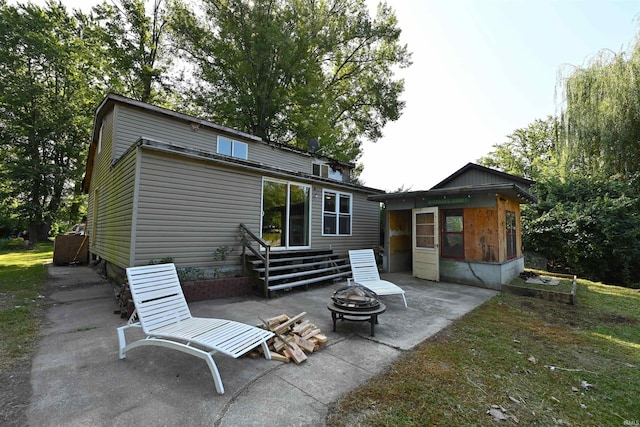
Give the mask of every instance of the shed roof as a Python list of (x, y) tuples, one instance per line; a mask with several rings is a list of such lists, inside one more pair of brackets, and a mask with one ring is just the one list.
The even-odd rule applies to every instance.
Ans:
[(517, 183), (526, 186), (527, 188), (536, 182), (519, 176), (510, 174), (483, 166), (473, 163), (467, 163), (467, 164), (431, 188), (431, 190), (445, 188), (451, 186), (456, 186), (454, 182), (464, 175), (471, 175), (469, 174), (477, 173), (481, 175), (486, 174), (500, 181), (504, 181)]
[[(369, 196), (368, 200), (383, 202), (393, 200), (413, 199), (430, 200), (436, 201), (451, 198), (469, 197), (482, 194), (495, 195), (503, 195), (523, 203), (537, 203), (537, 198), (530, 191), (528, 187), (536, 182), (534, 181), (471, 163), (469, 163), (433, 187), (429, 190), (400, 192)], [(476, 174), (472, 179), (467, 179), (471, 174)]]

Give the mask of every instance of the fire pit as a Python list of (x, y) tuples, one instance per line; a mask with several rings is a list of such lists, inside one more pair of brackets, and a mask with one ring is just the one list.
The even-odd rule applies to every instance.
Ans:
[(377, 308), (380, 304), (377, 293), (361, 285), (356, 284), (345, 286), (336, 290), (332, 296), (332, 300), (336, 306), (353, 310), (369, 310)]
[(371, 336), (375, 336), (374, 331), (374, 325), (378, 323), (378, 315), (383, 313), (387, 307), (379, 301), (377, 293), (361, 285), (356, 284), (346, 286), (336, 290), (332, 296), (332, 301), (327, 307), (331, 312), (333, 323), (333, 331), (336, 331), (336, 319), (355, 321), (368, 321), (371, 325)]

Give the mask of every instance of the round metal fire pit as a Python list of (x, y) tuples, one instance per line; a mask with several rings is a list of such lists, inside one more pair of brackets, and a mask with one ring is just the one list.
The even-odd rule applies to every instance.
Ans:
[(373, 291), (361, 285), (356, 284), (354, 285), (348, 285), (340, 288), (333, 293), (332, 298), (333, 301), (336, 306), (350, 310), (359, 310), (366, 311), (376, 309), (381, 305), (377, 294)]

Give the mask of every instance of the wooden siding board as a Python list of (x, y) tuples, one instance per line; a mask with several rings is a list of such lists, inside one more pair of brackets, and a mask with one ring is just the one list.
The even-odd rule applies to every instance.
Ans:
[(498, 209), (494, 208), (472, 208), (464, 210), (465, 261), (499, 262), (500, 258), (500, 234), (498, 228)]
[(465, 261), (490, 262), (503, 263), (507, 261), (506, 230), (506, 209), (516, 213), (516, 257), (523, 255), (521, 250), (520, 207), (519, 202), (507, 199), (503, 196), (499, 196), (495, 198), (499, 201), (496, 208), (491, 207), (477, 208), (468, 208), (464, 210)]

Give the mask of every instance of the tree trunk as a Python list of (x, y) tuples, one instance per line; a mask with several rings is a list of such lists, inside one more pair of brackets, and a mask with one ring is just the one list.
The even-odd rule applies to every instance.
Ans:
[(29, 243), (34, 244), (39, 242), (43, 242), (47, 241), (49, 237), (49, 233), (51, 229), (51, 222), (44, 221), (40, 223), (31, 223), (29, 226)]

